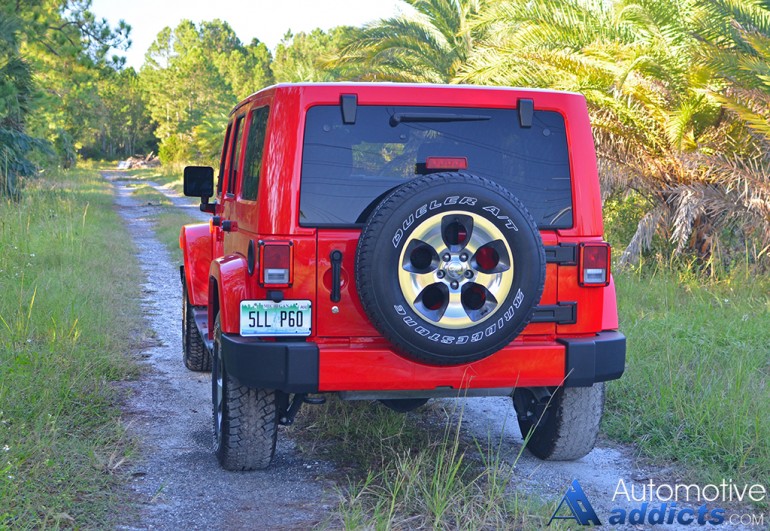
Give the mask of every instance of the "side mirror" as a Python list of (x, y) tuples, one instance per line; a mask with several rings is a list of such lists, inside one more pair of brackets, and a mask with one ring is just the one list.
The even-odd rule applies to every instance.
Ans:
[(188, 166), (184, 168), (183, 181), (183, 188), (185, 196), (201, 198), (202, 203), (206, 204), (209, 198), (214, 195), (214, 171), (212, 167), (194, 166)]

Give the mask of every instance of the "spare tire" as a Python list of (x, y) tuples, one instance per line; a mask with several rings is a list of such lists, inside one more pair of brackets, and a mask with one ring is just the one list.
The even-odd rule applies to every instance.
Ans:
[(527, 325), (541, 296), (545, 278), (545, 255), (540, 235), (532, 217), (521, 202), (508, 191), (494, 182), (469, 173), (435, 173), (412, 180), (399, 187), (379, 204), (364, 227), (358, 244), (356, 260), (356, 282), (362, 305), (371, 322), (405, 357), (433, 365), (451, 365), (471, 362), (487, 357), (511, 342)]

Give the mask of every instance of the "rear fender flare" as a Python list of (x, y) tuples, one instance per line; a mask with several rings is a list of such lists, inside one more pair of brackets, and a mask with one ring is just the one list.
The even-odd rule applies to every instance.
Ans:
[(209, 285), (208, 280), (212, 257), (212, 247), (211, 236), (208, 224), (192, 224), (183, 226), (180, 233), (179, 244), (183, 254), (185, 282), (189, 299), (193, 306), (208, 306)]
[(240, 302), (249, 298), (248, 281), (248, 270), (246, 258), (239, 254), (232, 254), (215, 260), (211, 263), (209, 287), (212, 297), (216, 297), (217, 304), (209, 304), (209, 336), (212, 337), (214, 324), (215, 314), (219, 312), (222, 333), (240, 333)]

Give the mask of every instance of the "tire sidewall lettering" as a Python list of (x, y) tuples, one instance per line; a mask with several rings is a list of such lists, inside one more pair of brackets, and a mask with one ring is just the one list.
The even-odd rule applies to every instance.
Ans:
[[(459, 205), (476, 207), (479, 202), (478, 197), (453, 195), (447, 196), (442, 199), (434, 199), (421, 205), (403, 219), (394, 233), (391, 242), (394, 248), (398, 248), (404, 237), (415, 223), (415, 221), (420, 219), (429, 213), (439, 213), (434, 212), (445, 207), (450, 207)], [(511, 230), (518, 231), (516, 224), (506, 215), (501, 215), (501, 208), (495, 205), (482, 206), (482, 210), (492, 215), (494, 220), (501, 222), (503, 228)]]

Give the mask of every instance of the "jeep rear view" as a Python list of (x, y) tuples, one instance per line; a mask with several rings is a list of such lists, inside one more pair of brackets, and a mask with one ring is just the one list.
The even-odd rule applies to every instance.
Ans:
[(378, 400), (398, 411), (409, 411), (437, 397), (510, 396), (529, 450), (542, 459), (569, 460), (585, 456), (595, 445), (604, 404), (604, 382), (621, 377), (625, 362), (625, 338), (619, 331), (609, 245), (604, 240), (596, 159), (585, 100), (580, 94), (523, 89), (395, 84), (297, 84), (268, 87), (241, 102), (230, 115), (216, 179), (212, 167), (185, 168), (185, 194), (202, 198), (201, 209), (212, 214), (211, 224), (186, 225), (181, 231), (184, 361), (189, 370), (211, 371), (214, 434), (218, 459), (226, 470), (247, 470), (268, 467), (274, 453), (278, 424), (290, 424), (303, 403), (319, 403), (332, 392), (344, 400)]

